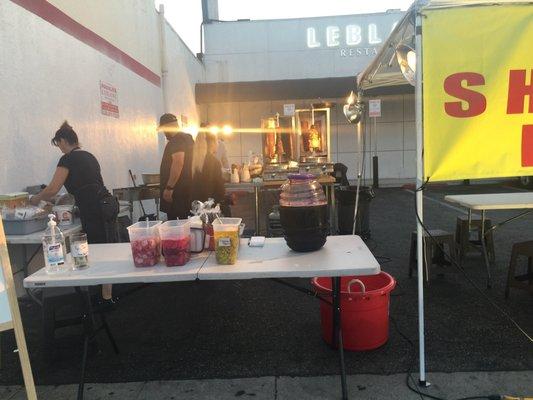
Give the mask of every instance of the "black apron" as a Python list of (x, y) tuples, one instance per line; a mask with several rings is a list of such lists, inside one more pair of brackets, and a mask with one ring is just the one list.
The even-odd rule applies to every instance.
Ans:
[(117, 241), (116, 219), (118, 215), (119, 209), (118, 201), (108, 191), (105, 187), (98, 184), (90, 184), (79, 188), (74, 196), (80, 212), (80, 218), (83, 230), (87, 235), (88, 243), (112, 243)]

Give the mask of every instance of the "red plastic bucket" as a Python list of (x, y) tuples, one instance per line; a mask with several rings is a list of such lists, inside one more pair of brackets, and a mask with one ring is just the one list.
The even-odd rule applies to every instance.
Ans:
[[(384, 272), (380, 272), (380, 274), (372, 276), (350, 276), (341, 278), (341, 325), (343, 336), (343, 347), (347, 350), (359, 351), (375, 349), (386, 343), (388, 339), (389, 323), (389, 314), (390, 292), (396, 287), (396, 281), (392, 276)], [(322, 301), (320, 307), (322, 336), (327, 343), (331, 345), (332, 331), (332, 306)], [(312, 278), (312, 284), (317, 292), (327, 300), (332, 301), (331, 291), (332, 279), (327, 277)]]

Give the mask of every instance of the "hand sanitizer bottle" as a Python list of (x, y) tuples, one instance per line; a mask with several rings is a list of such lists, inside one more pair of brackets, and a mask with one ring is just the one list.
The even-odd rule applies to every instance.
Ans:
[(48, 226), (42, 239), (43, 250), (45, 262), (45, 271), (49, 274), (59, 273), (67, 270), (66, 261), (66, 249), (64, 237), (62, 233), (54, 219), (54, 214), (48, 214), (49, 219)]

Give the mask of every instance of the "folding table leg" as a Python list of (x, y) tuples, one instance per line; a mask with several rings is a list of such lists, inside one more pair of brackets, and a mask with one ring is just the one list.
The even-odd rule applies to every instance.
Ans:
[(95, 327), (94, 315), (92, 309), (89, 291), (87, 288), (83, 289), (76, 286), (75, 290), (81, 297), (83, 308), (84, 342), (82, 360), (80, 379), (77, 397), (78, 400), (83, 400), (84, 392), (84, 385), (86, 368), (89, 342), (94, 336), (95, 331), (94, 327)]
[(346, 380), (346, 374), (343, 345), (341, 323), (341, 303), (340, 299), (341, 285), (341, 277), (332, 277), (332, 293), (333, 321), (332, 344), (333, 348), (338, 347), (341, 371), (342, 400), (347, 400), (348, 398)]
[(117, 353), (117, 356), (120, 352), (116, 342), (107, 322), (104, 312), (103, 311), (100, 315), (102, 325), (111, 344), (116, 355)]
[(487, 277), (487, 288), (491, 288), (492, 287), (492, 283), (490, 267), (490, 262), (487, 250), (486, 238), (485, 225), (485, 210), (481, 210), (481, 243), (484, 257), (485, 261)]
[(78, 387), (77, 400), (83, 400), (84, 392), (84, 385), (86, 366), (88, 353), (88, 349), (90, 338), (86, 332), (84, 335), (84, 340), (82, 360), (80, 379), (80, 381)]

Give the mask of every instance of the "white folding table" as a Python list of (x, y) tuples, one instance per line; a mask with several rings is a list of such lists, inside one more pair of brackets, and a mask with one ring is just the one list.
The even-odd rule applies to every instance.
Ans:
[(492, 230), (506, 223), (521, 217), (533, 211), (533, 192), (514, 192), (510, 193), (475, 194), (459, 195), (447, 195), (444, 199), (449, 202), (458, 204), (468, 209), (469, 229), (472, 216), (472, 211), (479, 211), (481, 214), (481, 241), (482, 251), (484, 256), (487, 274), (487, 286), (491, 287), (492, 283), (491, 281), (490, 262), (486, 248), (485, 237), (488, 232), (485, 232), (485, 225), (486, 211), (491, 210), (513, 210), (526, 209), (527, 211), (521, 213), (498, 224), (493, 225)]
[[(347, 400), (346, 379), (340, 317), (340, 276), (363, 275), (374, 275), (380, 272), (380, 265), (359, 236), (330, 236), (322, 250), (306, 253), (297, 253), (289, 249), (282, 238), (267, 238), (263, 248), (252, 248), (247, 245), (247, 239), (242, 239), (236, 265), (221, 266), (217, 264), (215, 254), (208, 252), (192, 255), (191, 261), (182, 267), (166, 267), (162, 264), (146, 268), (135, 268), (133, 262), (129, 243), (115, 244), (98, 244), (89, 246), (89, 255), (90, 267), (84, 270), (72, 271), (59, 274), (49, 275), (42, 269), (24, 280), (24, 286), (28, 288), (66, 287), (76, 287), (78, 292), (83, 296), (87, 313), (84, 323), (85, 329), (84, 352), (82, 363), (80, 383), (78, 390), (78, 399), (82, 399), (88, 343), (95, 335), (95, 326), (90, 301), (87, 292), (79, 288), (103, 284), (134, 283), (144, 283), (203, 280), (231, 280), (269, 278), (275, 279), (299, 277), (332, 277), (333, 331), (333, 347), (337, 347), (339, 351), (341, 371), (342, 398)], [(107, 332), (115, 348), (113, 339), (104, 320), (102, 320), (104, 328)]]

